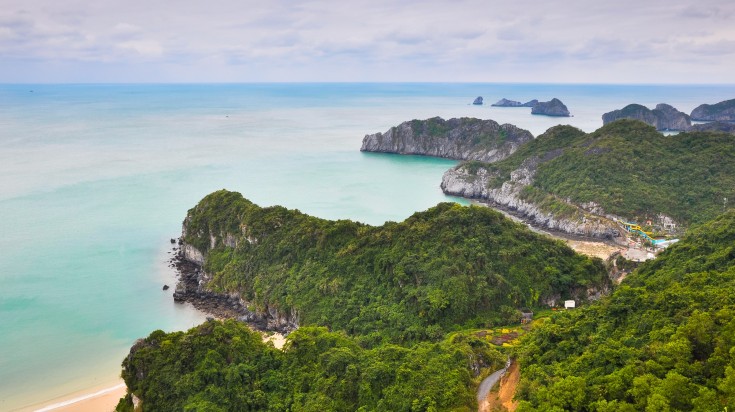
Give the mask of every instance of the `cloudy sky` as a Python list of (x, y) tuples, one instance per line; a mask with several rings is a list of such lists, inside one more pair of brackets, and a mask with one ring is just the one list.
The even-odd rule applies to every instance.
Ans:
[(735, 83), (735, 0), (617, 0), (613, 1), (581, 0), (477, 0), (431, 1), (344, 0), (336, 1), (242, 0), (0, 0), (0, 82), (250, 82), (275, 81), (405, 81), (474, 82), (670, 83)]

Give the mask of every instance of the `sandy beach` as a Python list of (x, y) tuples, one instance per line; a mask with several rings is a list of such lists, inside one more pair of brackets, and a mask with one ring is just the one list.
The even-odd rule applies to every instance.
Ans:
[[(120, 398), (124, 397), (126, 393), (126, 388), (122, 378), (120, 380), (99, 386), (78, 391), (47, 401), (16, 410), (16, 412), (104, 412), (113, 411)], [(285, 343), (285, 337), (279, 333), (263, 333), (263, 340), (272, 342), (276, 348), (281, 349)]]
[(125, 396), (126, 388), (123, 380), (82, 390), (72, 393), (41, 403), (16, 410), (19, 412), (45, 412), (49, 411), (58, 412), (100, 412), (113, 411), (118, 402), (121, 397)]

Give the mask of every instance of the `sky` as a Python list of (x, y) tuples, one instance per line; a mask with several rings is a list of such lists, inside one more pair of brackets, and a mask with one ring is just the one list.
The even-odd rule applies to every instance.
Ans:
[(0, 83), (67, 82), (451, 82), (630, 83), (735, 83), (735, 0), (546, 0), (486, 0), (422, 1), (352, 0), (330, 1), (248, 0), (0, 0)]

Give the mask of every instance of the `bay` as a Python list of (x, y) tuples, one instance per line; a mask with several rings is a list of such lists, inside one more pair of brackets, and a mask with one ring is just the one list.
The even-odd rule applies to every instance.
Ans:
[[(634, 102), (650, 106), (666, 101), (686, 113), (701, 103), (714, 103), (735, 97), (735, 86), (658, 86), (501, 84), (409, 84), (266, 84), (0, 85), (0, 306), (0, 410), (10, 410), (116, 379), (121, 361), (134, 341), (159, 328), (167, 331), (184, 329), (200, 323), (204, 316), (188, 306), (173, 304), (170, 291), (162, 291), (163, 284), (174, 285), (175, 277), (167, 263), (171, 250), (170, 238), (177, 237), (186, 211), (208, 193), (223, 188), (237, 191), (262, 206), (279, 204), (327, 219), (349, 218), (373, 224), (400, 220), (443, 201), (467, 201), (444, 196), (439, 188), (442, 173), (457, 162), (424, 157), (360, 153), (359, 148), (364, 134), (382, 132), (402, 121), (436, 116), (488, 118), (526, 128), (536, 135), (557, 124), (570, 124), (590, 132), (601, 126), (601, 114)], [(522, 101), (559, 97), (575, 117), (557, 118), (530, 115), (530, 109), (470, 105), (478, 94), (489, 104), (504, 97)]]

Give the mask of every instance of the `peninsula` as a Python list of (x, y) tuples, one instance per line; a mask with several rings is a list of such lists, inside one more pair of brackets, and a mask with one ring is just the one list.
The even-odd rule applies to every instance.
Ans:
[(675, 136), (663, 136), (652, 127), (638, 121), (624, 119), (616, 121), (588, 134), (569, 126), (555, 126), (504, 160), (491, 164), (467, 162), (445, 172), (441, 186), (445, 193), (487, 201), (499, 207), (509, 209), (540, 226), (582, 236), (608, 238), (615, 237), (619, 221), (648, 222), (659, 234), (674, 233), (683, 227), (713, 218), (727, 207), (728, 199), (735, 199), (735, 136), (717, 132), (681, 133)]

